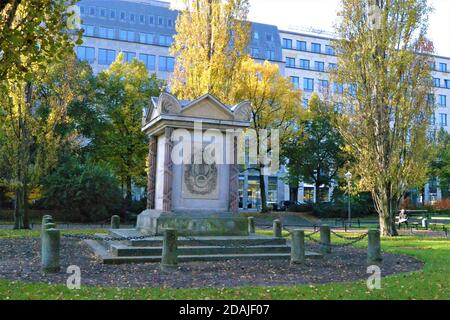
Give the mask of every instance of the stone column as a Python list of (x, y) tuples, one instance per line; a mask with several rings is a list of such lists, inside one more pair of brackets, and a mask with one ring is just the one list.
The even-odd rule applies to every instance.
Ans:
[(255, 226), (254, 217), (248, 217), (248, 231), (250, 235), (253, 234), (255, 234)]
[(429, 183), (426, 183), (424, 189), (424, 204), (429, 204), (430, 200), (430, 187)]
[(322, 253), (331, 253), (331, 240), (330, 227), (326, 225), (322, 225), (324, 226), (320, 226), (320, 237), (321, 247), (320, 249)]
[(273, 236), (277, 238), (281, 238), (282, 236), (282, 228), (281, 221), (279, 219), (275, 219), (274, 221), (273, 219)]
[(111, 229), (119, 229), (120, 227), (120, 217), (117, 215), (113, 215), (111, 218)]
[(46, 273), (54, 273), (60, 271), (60, 231), (56, 229), (53, 228), (49, 229), (45, 229), (42, 237), (41, 250), (42, 253), (41, 260), (42, 271)]
[(172, 228), (168, 228), (164, 230), (163, 246), (162, 251), (161, 270), (166, 271), (172, 271), (176, 269), (178, 264), (177, 243), (177, 230)]
[(153, 135), (149, 137), (148, 162), (149, 170), (148, 174), (147, 189), (147, 209), (155, 209), (155, 195), (156, 173), (156, 168), (157, 138)]
[(239, 166), (237, 162), (237, 136), (232, 137), (233, 140), (231, 144), (233, 146), (233, 150), (227, 150), (227, 152), (232, 152), (232, 159), (233, 163), (229, 165), (229, 211), (234, 214), (238, 213), (239, 205)]
[(164, 162), (163, 185), (163, 208), (162, 208), (164, 212), (170, 212), (172, 208), (172, 191), (173, 169), (173, 163), (171, 157), (172, 150), (173, 146), (171, 139), (173, 128), (167, 127), (165, 129)]
[(382, 261), (381, 249), (380, 236), (380, 231), (378, 230), (373, 229), (368, 231), (368, 250), (367, 261), (369, 264), (376, 263)]
[(304, 231), (299, 229), (294, 229), (291, 233), (291, 264), (301, 264), (305, 262), (305, 248), (304, 235)]
[(248, 209), (248, 186), (249, 188), (248, 179), (248, 170), (246, 170), (245, 173), (244, 178), (243, 195), (243, 208), (244, 210)]

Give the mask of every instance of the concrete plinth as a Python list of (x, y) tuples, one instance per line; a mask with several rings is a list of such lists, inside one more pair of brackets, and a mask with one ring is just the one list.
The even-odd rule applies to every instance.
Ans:
[(237, 217), (227, 213), (205, 213), (197, 214), (193, 212), (172, 212), (168, 213), (158, 210), (147, 209), (138, 215), (136, 229), (143, 234), (153, 236), (158, 236), (163, 235), (164, 230), (168, 228), (176, 229), (179, 235), (196, 236), (214, 236), (218, 235), (227, 236), (244, 236), (248, 235), (248, 222), (246, 218), (241, 217)]

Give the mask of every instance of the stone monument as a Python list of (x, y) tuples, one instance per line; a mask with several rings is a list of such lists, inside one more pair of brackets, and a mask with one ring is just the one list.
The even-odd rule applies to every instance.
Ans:
[(180, 235), (248, 235), (248, 219), (237, 217), (239, 203), (239, 166), (238, 162), (240, 141), (239, 133), (250, 125), (251, 110), (249, 102), (243, 102), (233, 106), (227, 106), (210, 94), (204, 95), (193, 101), (178, 100), (170, 93), (163, 93), (158, 97), (152, 97), (150, 107), (144, 110), (143, 125), (142, 129), (149, 138), (148, 179), (147, 209), (138, 216), (136, 230), (147, 235), (162, 235), (165, 228), (175, 228)]

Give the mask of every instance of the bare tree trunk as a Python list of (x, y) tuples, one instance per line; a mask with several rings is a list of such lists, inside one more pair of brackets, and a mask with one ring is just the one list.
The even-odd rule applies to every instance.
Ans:
[(261, 211), (263, 212), (267, 212), (269, 211), (267, 206), (266, 189), (264, 176), (262, 173), (262, 167), (260, 173), (259, 177), (260, 187), (261, 205)]
[(379, 215), (380, 230), (381, 236), (397, 236), (398, 234), (395, 223), (395, 216), (397, 212), (398, 206), (398, 202), (390, 197), (390, 191), (385, 191), (380, 194), (374, 194), (373, 196), (376, 208)]

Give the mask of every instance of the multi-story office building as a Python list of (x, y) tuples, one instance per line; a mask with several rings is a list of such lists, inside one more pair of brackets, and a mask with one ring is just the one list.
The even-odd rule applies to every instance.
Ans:
[[(144, 62), (150, 72), (155, 73), (159, 79), (169, 80), (175, 64), (175, 58), (170, 55), (169, 48), (172, 43), (178, 12), (170, 9), (167, 2), (151, 0), (82, 0), (78, 3), (84, 31), (83, 44), (76, 48), (79, 59), (88, 61), (96, 73), (108, 67), (119, 52), (123, 52), (128, 62), (135, 58)], [(256, 61), (268, 60), (279, 65), (282, 74), (290, 78), (295, 87), (301, 88), (303, 95), (303, 104), (307, 105), (310, 95), (315, 92), (322, 96), (329, 94), (339, 94), (345, 87), (330, 82), (328, 70), (337, 67), (337, 60), (331, 42), (332, 38), (319, 35), (279, 30), (276, 26), (252, 22), (249, 52)], [(450, 58), (435, 56), (436, 62), (433, 75), (435, 89), (434, 98), (437, 106), (435, 114), (430, 121), (437, 128), (443, 127), (450, 132)], [(257, 173), (249, 171), (240, 177), (241, 187), (241, 208), (257, 208), (259, 204), (259, 179)], [(289, 199), (289, 188), (283, 181), (282, 177), (285, 173), (283, 167), (278, 176), (266, 176), (267, 198), (271, 203)], [(309, 201), (314, 199), (314, 186), (302, 183), (298, 192), (298, 201)], [(431, 183), (426, 186), (425, 201), (430, 201), (441, 197), (442, 191)], [(327, 190), (324, 194), (330, 195), (332, 190)]]

